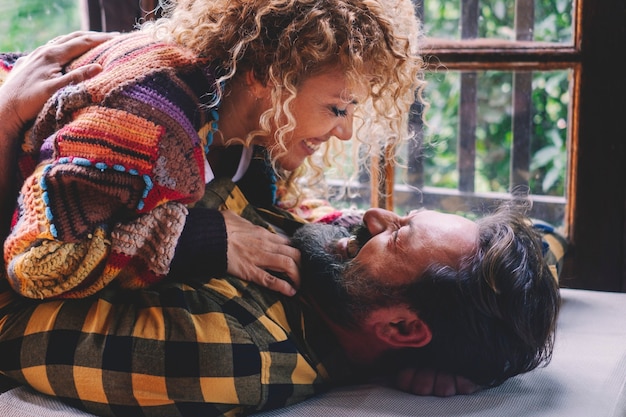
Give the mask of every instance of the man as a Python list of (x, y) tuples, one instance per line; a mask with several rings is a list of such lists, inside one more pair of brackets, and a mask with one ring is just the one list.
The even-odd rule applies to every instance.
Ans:
[[(477, 384), (494, 385), (513, 375), (533, 369), (550, 358), (559, 298), (557, 285), (541, 258), (541, 246), (531, 227), (514, 211), (506, 210), (475, 223), (461, 217), (428, 211), (415, 211), (404, 217), (373, 208), (365, 213), (362, 227), (352, 236), (347, 229), (330, 225), (304, 225), (293, 239), (303, 256), (303, 287), (299, 297), (287, 297), (235, 278), (189, 277), (185, 282), (165, 281), (151, 290), (121, 291), (109, 287), (87, 299), (39, 302), (19, 299), (6, 288), (0, 295), (5, 305), (0, 323), (0, 370), (11, 378), (97, 415), (231, 415), (290, 405), (335, 385), (363, 381), (366, 377), (428, 367), (467, 377)], [(225, 182), (217, 191), (223, 209), (238, 207), (248, 214), (237, 186)]]
[[(294, 242), (302, 251), (303, 288), (333, 328), (349, 357), (369, 364), (381, 359), (388, 369), (400, 369), (404, 366), (429, 367), (462, 375), (481, 385), (494, 386), (510, 377), (534, 368), (550, 358), (555, 321), (559, 307), (558, 286), (543, 262), (541, 248), (528, 221), (513, 207), (503, 207), (500, 211), (475, 223), (463, 217), (431, 211), (415, 211), (403, 217), (381, 209), (368, 209), (363, 218), (364, 225), (349, 239), (340, 228), (307, 225), (295, 234)], [(387, 363), (393, 357), (395, 365)]]

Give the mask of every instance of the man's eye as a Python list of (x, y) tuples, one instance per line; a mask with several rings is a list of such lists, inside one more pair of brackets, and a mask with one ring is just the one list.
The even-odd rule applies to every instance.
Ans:
[(334, 106), (331, 109), (335, 116), (340, 117), (346, 117), (347, 115), (347, 109), (339, 109), (338, 107)]
[(397, 225), (395, 230), (392, 233), (392, 237), (394, 244), (396, 244), (399, 238), (399, 231), (400, 231), (402, 227), (401, 225)]

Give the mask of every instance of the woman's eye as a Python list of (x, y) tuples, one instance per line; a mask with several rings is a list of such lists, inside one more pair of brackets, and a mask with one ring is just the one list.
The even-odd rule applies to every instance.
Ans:
[(334, 106), (331, 108), (333, 113), (338, 117), (346, 117), (347, 115), (347, 109), (339, 109), (338, 107)]

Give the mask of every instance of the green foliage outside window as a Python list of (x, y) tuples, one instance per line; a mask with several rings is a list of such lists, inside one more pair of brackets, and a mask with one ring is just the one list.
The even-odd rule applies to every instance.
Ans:
[[(567, 118), (569, 99), (569, 71), (564, 71), (534, 72), (532, 84), (532, 122), (530, 187), (533, 194), (563, 196), (565, 192)], [(478, 101), (476, 136), (476, 167), (475, 190), (481, 192), (507, 192), (510, 172), (510, 152), (512, 141), (512, 93), (513, 75), (506, 72), (487, 71), (478, 73), (477, 97)], [(424, 163), (426, 185), (447, 188), (457, 188), (459, 178), (456, 165), (460, 92), (460, 72), (440, 72), (429, 74), (425, 96), (431, 106), (425, 115), (427, 125), (425, 138)]]
[(45, 43), (56, 36), (80, 29), (80, 18), (78, 0), (0, 0), (0, 42), (0, 50), (4, 52), (28, 52)]
[[(533, 194), (565, 196), (566, 150), (570, 78), (570, 71), (558, 71), (534, 72), (532, 84), (532, 127), (530, 188)], [(510, 149), (512, 138), (512, 116), (511, 112), (513, 76), (510, 72), (487, 71), (478, 73), (478, 116), (476, 134), (476, 159), (477, 169), (475, 183), (476, 191), (489, 191), (504, 192), (508, 191), (510, 164)], [(431, 107), (425, 114), (427, 126), (425, 138), (424, 163), (426, 185), (449, 188), (457, 188), (456, 155), (460, 93), (460, 73), (441, 69), (427, 75), (428, 84), (425, 96)], [(535, 15), (534, 40), (552, 42), (571, 42), (572, 0), (535, 0)], [(514, 40), (514, 2), (502, 0), (480, 0), (479, 37)], [(442, 0), (424, 0), (424, 28), (426, 36), (460, 39), (459, 19), (461, 3)]]
[[(534, 3), (535, 24), (532, 37), (535, 41), (550, 42), (572, 42), (572, 0), (526, 0)], [(460, 39), (461, 0), (454, 1), (444, 0), (413, 0), (416, 4), (424, 2), (424, 29), (427, 36), (454, 39)], [(515, 8), (515, 1), (503, 0), (479, 0), (479, 7), (478, 37), (515, 40), (514, 22)]]

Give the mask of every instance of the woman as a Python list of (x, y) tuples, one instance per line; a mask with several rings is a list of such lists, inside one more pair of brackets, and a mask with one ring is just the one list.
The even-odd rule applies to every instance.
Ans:
[[(88, 297), (113, 281), (126, 288), (144, 288), (169, 276), (177, 277), (230, 274), (292, 296), (299, 283), (299, 253), (285, 237), (256, 226), (231, 212), (203, 207), (204, 184), (225, 176), (238, 184), (256, 207), (272, 207), (276, 202), (276, 177), (286, 184), (287, 193), (297, 195), (296, 179), (303, 174), (303, 164), (333, 137), (344, 141), (355, 137), (375, 150), (382, 145), (392, 148), (409, 137), (404, 126), (410, 106), (419, 95), (421, 62), (414, 47), (417, 24), (410, 1), (305, 0), (263, 0), (251, 1), (183, 0), (165, 9), (165, 18), (146, 24), (139, 32), (119, 36), (83, 55), (69, 69), (100, 63), (104, 71), (88, 81), (62, 89), (46, 104), (24, 146), (26, 160), (38, 161), (22, 187), (18, 220), (4, 246), (10, 284), (18, 293), (31, 298)], [(289, 279), (279, 279), (268, 271), (278, 272)], [(370, 108), (367, 115), (358, 112)]]

